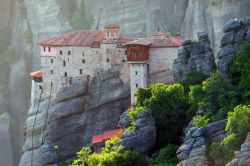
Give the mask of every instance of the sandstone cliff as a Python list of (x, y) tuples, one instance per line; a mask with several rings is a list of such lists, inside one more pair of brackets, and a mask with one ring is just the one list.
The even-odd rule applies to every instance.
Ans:
[[(33, 155), (33, 162), (39, 165), (54, 164), (55, 162), (65, 160), (75, 156), (76, 152), (80, 150), (84, 146), (91, 145), (91, 140), (92, 136), (114, 129), (117, 127), (120, 115), (129, 107), (129, 90), (119, 77), (119, 72), (110, 70), (94, 77), (89, 83), (84, 80), (75, 83), (71, 86), (63, 88), (57, 95), (51, 98), (47, 95), (42, 96), (40, 103), (39, 100), (39, 87), (33, 87), (36, 92), (33, 99), (34, 105), (31, 106), (26, 123), (26, 137), (23, 149), (24, 152), (21, 159), (20, 166), (30, 165), (31, 159)], [(39, 103), (39, 107), (37, 117), (34, 128), (33, 137), (33, 148), (32, 145), (32, 131), (38, 105)]]
[[(0, 0), (0, 36), (6, 34), (9, 41), (0, 52), (1, 60), (1, 71), (0, 84), (3, 90), (0, 93), (0, 102), (1, 108), (0, 112), (10, 112), (10, 116), (14, 118), (19, 127), (18, 129), (20, 134), (11, 137), (22, 141), (24, 119), (29, 106), (29, 91), (30, 87), (29, 72), (40, 68), (39, 52), (38, 41), (42, 40), (68, 30), (72, 29), (70, 22), (73, 16), (79, 7), (81, 0), (52, 0)], [(222, 28), (225, 22), (230, 19), (236, 17), (240, 18), (249, 15), (249, 0), (218, 0), (219, 5), (211, 5), (208, 0), (178, 0), (174, 1), (158, 0), (126, 0), (121, 1), (113, 0), (88, 0), (86, 3), (86, 8), (92, 21), (91, 25), (93, 29), (100, 28), (107, 23), (114, 22), (121, 23), (123, 31), (128, 34), (140, 36), (149, 36), (159, 27), (161, 31), (169, 31), (174, 33), (181, 31), (185, 39), (192, 39), (199, 31), (208, 31), (211, 40), (212, 48), (215, 48), (215, 55), (219, 48), (219, 43), (222, 36)], [(22, 143), (14, 147), (13, 152), (15, 152), (15, 161), (14, 165), (17, 165), (21, 152), (20, 148)], [(23, 96), (15, 95), (19, 90), (23, 90)], [(18, 75), (14, 71), (27, 74), (17, 76)], [(1, 37), (1, 44), (7, 39)], [(8, 48), (8, 53), (5, 49)]]

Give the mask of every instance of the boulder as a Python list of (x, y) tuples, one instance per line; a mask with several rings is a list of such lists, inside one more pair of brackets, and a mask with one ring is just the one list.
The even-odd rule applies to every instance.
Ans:
[(235, 159), (230, 162), (225, 166), (250, 166), (250, 132), (248, 132), (245, 142), (241, 145), (241, 147), (240, 151), (236, 152), (235, 153)]
[[(121, 145), (125, 147), (125, 149), (130, 150), (134, 150), (141, 153), (148, 153), (153, 149), (156, 139), (156, 130), (155, 121), (152, 115), (151, 110), (146, 110), (138, 114), (135, 123), (135, 130), (133, 131), (128, 131), (122, 135), (121, 140), (115, 145), (117, 146)], [(126, 117), (124, 114), (122, 117)], [(121, 120), (119, 121), (124, 121), (122, 120)]]
[(249, 41), (250, 43), (250, 30), (249, 25), (250, 19), (235, 19), (229, 21), (225, 24), (224, 31), (225, 33), (221, 41), (221, 48), (217, 55), (218, 61), (218, 69), (224, 77), (228, 77), (228, 66), (237, 52), (245, 41)]
[(240, 29), (242, 25), (242, 24), (241, 20), (237, 19), (233, 19), (229, 21), (225, 24), (225, 25), (223, 29), (224, 32), (236, 31)]
[(173, 66), (173, 70), (174, 80), (177, 82), (186, 80), (185, 79), (187, 74), (191, 72), (198, 71), (202, 71), (205, 75), (209, 76), (214, 71), (216, 67), (215, 66), (214, 56), (212, 50), (210, 46), (210, 40), (209, 40), (207, 32), (199, 32), (197, 36), (198, 38), (198, 42), (192, 42), (189, 40), (185, 41), (182, 43), (182, 47), (178, 50), (178, 55), (177, 59), (174, 60)]

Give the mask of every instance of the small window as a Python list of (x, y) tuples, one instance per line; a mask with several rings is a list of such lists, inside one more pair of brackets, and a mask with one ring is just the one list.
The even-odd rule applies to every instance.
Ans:
[(82, 69), (79, 70), (80, 74), (82, 74)]
[(53, 63), (53, 59), (51, 59), (51, 63)]
[(71, 51), (68, 51), (68, 55), (71, 55)]
[(63, 53), (61, 49), (60, 51), (60, 55), (63, 55)]
[(44, 45), (43, 50), (44, 48), (44, 53), (46, 51), (46, 47)]
[(48, 49), (49, 53), (51, 50), (51, 48), (49, 46)]
[(66, 66), (66, 61), (64, 59), (63, 64), (63, 66)]
[(125, 50), (125, 55), (127, 55), (127, 50)]
[(135, 71), (135, 74), (138, 75), (138, 73), (139, 72)]
[(68, 57), (68, 61), (69, 63), (69, 59)]
[(54, 73), (54, 71), (53, 70), (50, 71), (51, 73), (52, 76)]
[(67, 77), (67, 72), (66, 73), (65, 71), (64, 76)]
[(110, 62), (109, 58), (108, 57), (107, 62)]
[(126, 62), (124, 61), (126, 60), (122, 60), (122, 63)]
[(83, 51), (82, 56), (84, 56), (84, 52)]
[(82, 63), (84, 64), (85, 63), (85, 59), (82, 59)]
[(136, 84), (136, 88), (138, 88), (138, 84)]

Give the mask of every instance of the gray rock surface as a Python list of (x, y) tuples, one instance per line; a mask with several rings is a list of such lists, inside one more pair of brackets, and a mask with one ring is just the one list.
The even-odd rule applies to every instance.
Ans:
[(230, 162), (225, 166), (250, 166), (250, 132), (248, 132), (245, 142), (241, 145), (241, 147), (240, 151), (236, 151), (235, 154), (235, 159)]
[(177, 151), (177, 157), (182, 161), (177, 165), (180, 166), (209, 166), (210, 163), (208, 153), (208, 146), (209, 142), (214, 141), (219, 141), (223, 139), (226, 133), (225, 131), (225, 127), (226, 121), (224, 120), (220, 120), (222, 121), (215, 122), (210, 124), (203, 128), (194, 129), (192, 128), (186, 131), (184, 142), (181, 146)]
[(225, 33), (221, 41), (221, 48), (217, 55), (218, 61), (218, 69), (222, 74), (225, 78), (226, 77), (228, 76), (228, 65), (232, 60), (236, 53), (245, 41), (249, 41), (250, 43), (249, 25), (250, 19), (235, 19), (228, 21), (225, 25), (223, 29)]
[[(125, 149), (132, 150), (134, 150), (141, 153), (146, 153), (150, 152), (153, 148), (156, 140), (156, 130), (155, 121), (153, 117), (152, 116), (151, 110), (145, 110), (145, 111), (138, 113), (137, 118), (135, 122), (135, 130), (133, 131), (128, 131), (123, 134), (120, 141), (115, 145), (117, 146), (121, 145), (125, 147)], [(121, 117), (120, 123), (121, 122), (127, 122), (125, 123), (121, 123), (122, 128), (126, 131), (128, 118), (127, 117), (128, 112), (125, 112)]]
[[(59, 161), (71, 158), (84, 146), (90, 145), (92, 137), (93, 136), (116, 128), (121, 114), (129, 107), (129, 90), (119, 77), (119, 71), (107, 71), (95, 76), (90, 83), (89, 88), (86, 87), (87, 82), (83, 81), (64, 88), (55, 96), (51, 98), (50, 108), (48, 111), (48, 118), (45, 125), (45, 120), (48, 103), (48, 96), (42, 96), (40, 104), (40, 108), (38, 112), (36, 122), (34, 127), (33, 146), (32, 145), (32, 131), (36, 109), (37, 109), (39, 96), (39, 90), (37, 84), (37, 94), (34, 98), (34, 104), (30, 109), (28, 118), (26, 122), (26, 137), (23, 149), (24, 152), (21, 159), (20, 166), (30, 165), (31, 159), (31, 153), (33, 148), (33, 157), (34, 163), (45, 165), (48, 164), (54, 164)], [(44, 137), (42, 134), (45, 126)]]
[(11, 138), (9, 132), (10, 134), (10, 117), (8, 113), (2, 113), (4, 114), (0, 114), (0, 165), (2, 166), (13, 165), (13, 155), (12, 151)]
[(197, 41), (195, 41), (191, 42), (190, 40), (182, 42), (182, 46), (179, 50), (177, 59), (175, 59), (173, 66), (173, 70), (174, 80), (177, 81), (184, 81), (188, 73), (195, 71), (200, 71), (204, 73), (205, 75), (209, 76), (214, 70), (215, 72), (215, 62), (213, 53), (211, 48), (210, 47), (210, 41), (208, 38), (208, 34), (205, 32), (199, 32), (197, 36)]

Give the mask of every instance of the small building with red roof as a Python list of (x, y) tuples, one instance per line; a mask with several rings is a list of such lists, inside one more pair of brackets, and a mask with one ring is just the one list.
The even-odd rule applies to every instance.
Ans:
[(120, 136), (119, 135), (122, 130), (119, 128), (117, 129), (105, 132), (101, 134), (93, 136), (92, 139), (92, 147), (94, 152), (101, 152), (101, 148), (105, 146), (105, 142), (110, 139), (116, 136)]

